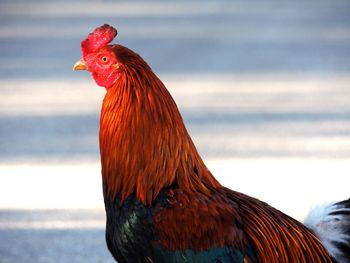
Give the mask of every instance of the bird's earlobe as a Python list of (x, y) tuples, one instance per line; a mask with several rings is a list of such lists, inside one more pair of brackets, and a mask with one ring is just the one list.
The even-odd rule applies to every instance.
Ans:
[(119, 70), (120, 66), (120, 64), (118, 63), (114, 64), (113, 63), (112, 67), (117, 70)]

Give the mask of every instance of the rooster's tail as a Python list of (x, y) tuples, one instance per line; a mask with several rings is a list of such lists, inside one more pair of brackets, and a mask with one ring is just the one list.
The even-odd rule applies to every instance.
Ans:
[(336, 262), (341, 263), (350, 263), (350, 199), (347, 200), (318, 207), (312, 210), (306, 218), (304, 224), (313, 231), (320, 239), (323, 244)]

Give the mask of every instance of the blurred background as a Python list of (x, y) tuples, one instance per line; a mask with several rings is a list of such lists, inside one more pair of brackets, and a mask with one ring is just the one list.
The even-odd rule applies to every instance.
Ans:
[(78, 0), (74, 1), (22, 0), (0, 0), (0, 262), (113, 262), (104, 242), (104, 215), (100, 174), (98, 141), (99, 113), (105, 90), (94, 83), (87, 72), (72, 72), (72, 66), (81, 56), (80, 41), (97, 26), (108, 22), (119, 29), (118, 38), (113, 42), (122, 44), (141, 54), (167, 86), (178, 104), (190, 133), (206, 163), (220, 182), (229, 187), (264, 200), (301, 221), (313, 205), (350, 197), (350, 15), (350, 2), (346, 0), (276, 1), (268, 0), (234, 1), (230, 0), (204, 1), (191, 0), (181, 1), (162, 0), (136, 1)]

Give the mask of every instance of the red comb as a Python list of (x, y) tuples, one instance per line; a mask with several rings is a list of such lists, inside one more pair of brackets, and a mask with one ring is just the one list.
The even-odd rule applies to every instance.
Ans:
[(107, 24), (105, 24), (97, 28), (91, 33), (90, 33), (86, 39), (81, 42), (81, 47), (83, 54), (83, 58), (86, 54), (90, 53), (95, 52), (109, 43), (115, 38), (117, 34), (117, 30), (111, 26)]

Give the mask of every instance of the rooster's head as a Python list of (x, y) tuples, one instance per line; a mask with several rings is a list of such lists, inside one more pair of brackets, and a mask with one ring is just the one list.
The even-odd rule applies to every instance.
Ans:
[(97, 28), (93, 32), (88, 35), (88, 37), (81, 42), (82, 58), (74, 65), (73, 70), (88, 70), (98, 85), (103, 87), (110, 88), (120, 77), (122, 73), (122, 64), (118, 60), (113, 49), (113, 45), (107, 45), (117, 36), (117, 30), (109, 25), (106, 24)]

